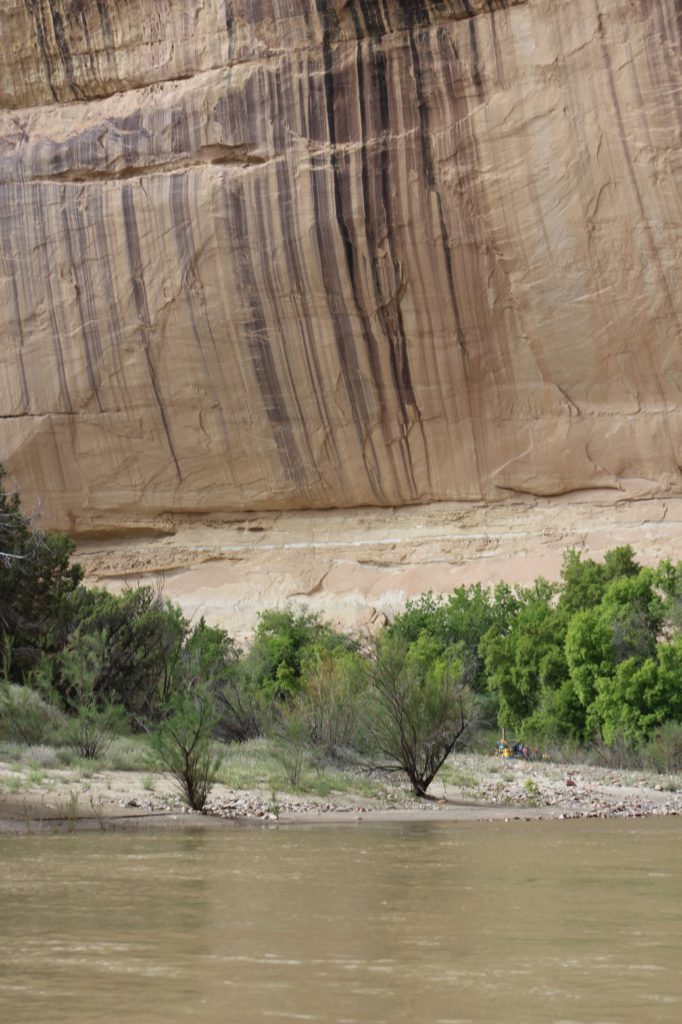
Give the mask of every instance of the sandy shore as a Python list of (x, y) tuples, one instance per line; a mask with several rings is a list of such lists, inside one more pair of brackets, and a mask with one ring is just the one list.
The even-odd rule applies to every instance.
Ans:
[(184, 808), (171, 779), (139, 772), (101, 771), (86, 777), (71, 769), (54, 769), (36, 775), (0, 761), (0, 835), (85, 830), (172, 828), (219, 828), (231, 824), (271, 825), (276, 824), (427, 820), (471, 821), (627, 817), (682, 814), (682, 777), (577, 765), (565, 765), (504, 760), (496, 756), (458, 755), (432, 785), (432, 800), (416, 800), (398, 780), (385, 786), (381, 797), (369, 797), (348, 791), (323, 798), (298, 794), (270, 793), (257, 789), (232, 789), (216, 784), (204, 814), (193, 813)]

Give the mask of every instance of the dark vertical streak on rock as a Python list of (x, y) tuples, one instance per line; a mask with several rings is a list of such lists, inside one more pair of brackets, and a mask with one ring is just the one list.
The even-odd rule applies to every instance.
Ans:
[[(370, 433), (370, 418), (365, 395), (362, 387), (356, 353), (352, 341), (353, 335), (350, 328), (347, 334), (341, 331), (339, 322), (335, 317), (334, 334), (345, 386), (350, 400), (355, 428), (363, 446), (363, 456), (369, 480), (376, 498), (381, 504), (386, 501), (381, 484), (380, 464)], [(333, 60), (331, 41), (335, 25), (335, 18), (328, 5), (328, 0), (315, 0), (323, 28), (323, 54), (325, 103), (328, 137), (331, 148), (331, 167), (333, 182), (335, 216), (341, 236), (346, 263), (354, 299), (357, 305), (357, 289), (352, 242), (343, 216), (340, 175), (336, 145), (336, 134), (334, 104), (335, 98)], [(370, 366), (374, 363), (373, 372), (379, 373), (370, 341)], [(359, 308), (366, 344), (370, 340), (366, 336), (366, 320)], [(364, 449), (368, 444), (372, 465), (368, 464)], [(319, 207), (316, 200), (316, 221), (319, 225)], [(379, 376), (375, 376), (375, 386), (380, 384)], [(320, 244), (320, 252), (324, 254), (324, 245)]]
[[(128, 411), (132, 409), (131, 392), (126, 377), (126, 368), (123, 347), (117, 343), (124, 333), (119, 302), (114, 299), (106, 304), (106, 321), (101, 333), (104, 337), (108, 346), (108, 351), (114, 364), (108, 376), (107, 384), (113, 391), (115, 387), (115, 406)], [(98, 303), (98, 296), (105, 292), (117, 277), (118, 265), (113, 263), (111, 246), (106, 246), (101, 249), (101, 260), (97, 262), (96, 279), (92, 284), (91, 297), (94, 309), (99, 310), (100, 318), (102, 310)], [(88, 222), (91, 230), (96, 233), (107, 222), (109, 203), (105, 189), (95, 187), (87, 190), (87, 206), (89, 213)]]
[(429, 25), (430, 19), (428, 5), (418, 0), (398, 0), (398, 5), (402, 15), (404, 25), (410, 29), (418, 26), (425, 27)]
[(409, 36), (412, 63), (414, 74), (419, 122), (420, 143), (427, 190), (434, 194), (437, 205), (443, 252), (446, 266), (449, 295), (455, 323), (455, 333), (459, 347), (466, 355), (466, 348), (455, 284), (448, 229), (445, 220), (443, 200), (436, 183), (435, 173), (429, 128), (429, 109), (423, 83), (421, 63), (414, 34), (411, 30)]
[(52, 64), (52, 59), (47, 45), (46, 32), (46, 28), (44, 20), (44, 13), (41, 0), (26, 0), (33, 22), (36, 35), (37, 44), (40, 51), (45, 68), (47, 84), (54, 100), (58, 101), (58, 95), (53, 83), (53, 78), (54, 72)]
[(272, 130), (273, 134), (272, 143), (274, 150), (278, 153), (286, 154), (289, 143), (289, 133), (284, 112), (287, 108), (282, 92), (281, 68), (277, 68), (274, 73), (274, 99), (272, 95), (273, 80), (271, 76), (268, 82), (269, 99), (274, 113)]
[[(302, 381), (297, 381), (290, 357), (290, 345), (287, 340), (282, 315), (281, 305), (278, 299), (278, 289), (272, 270), (272, 261), (264, 259), (260, 268), (265, 282), (264, 292), (269, 298), (275, 313), (275, 323), (283, 327), (278, 333), (277, 349), (278, 355), (277, 363), (268, 348), (284, 414), (282, 429), (296, 474), (294, 478), (301, 487), (307, 486), (310, 470), (315, 474), (315, 460), (310, 443), (310, 437), (300, 397), (300, 393), (306, 393), (306, 389), (301, 387)], [(270, 215), (272, 199), (269, 180), (254, 180), (255, 198), (255, 208), (258, 238), (265, 241), (269, 235), (266, 220)], [(295, 411), (295, 433), (287, 409), (287, 396)], [(283, 367), (287, 389), (282, 388), (277, 371), (277, 364)], [(299, 438), (307, 457), (305, 463), (300, 456), (295, 437)]]
[(224, 5), (225, 25), (228, 43), (227, 61), (231, 61), (234, 57), (235, 45), (234, 16), (232, 8), (231, 0), (224, 0)]
[(84, 94), (81, 89), (75, 81), (73, 64), (69, 47), (69, 43), (66, 37), (62, 15), (56, 3), (51, 0), (47, 0), (52, 22), (55, 39), (65, 74), (70, 86), (72, 93), (75, 98), (82, 98)]
[(224, 0), (224, 10), (225, 26), (228, 36), (232, 34), (234, 26), (234, 15), (229, 0)]
[(17, 342), (17, 355), (21, 396), (20, 401), (21, 405), (18, 412), (25, 413), (29, 411), (29, 404), (30, 400), (24, 358), (24, 334), (21, 308), (18, 295), (16, 264), (14, 255), (15, 249), (13, 243), (10, 224), (9, 211), (13, 209), (13, 204), (10, 199), (11, 188), (1, 188), (0, 193), (0, 256), (2, 257), (3, 275), (10, 284)]
[(259, 292), (250, 256), (253, 245), (249, 238), (246, 204), (242, 182), (236, 185), (231, 201), (230, 220), (234, 237), (238, 243), (240, 258), (242, 301), (248, 306), (249, 318), (243, 326), (256, 381), (266, 414), (271, 427), (282, 467), (286, 478), (301, 488), (306, 481), (302, 463), (294, 438), (272, 351), (267, 324), (259, 299)]
[[(41, 241), (42, 266), (41, 271), (44, 280), (47, 297), (48, 318), (50, 323), (52, 343), (55, 357), (60, 390), (60, 399), (68, 412), (74, 411), (67, 380), (64, 357), (61, 342), (59, 329), (55, 313), (57, 306), (54, 299), (51, 280), (55, 269), (54, 264), (48, 257), (46, 241), (50, 236), (45, 216), (45, 209), (43, 201), (44, 192), (42, 186), (33, 186), (33, 216), (38, 229), (37, 234)], [(61, 194), (61, 203), (65, 202), (63, 188)]]
[[(595, 0), (595, 8), (599, 31), (599, 36), (604, 64), (608, 74), (609, 92), (618, 127), (618, 136), (623, 152), (626, 170), (636, 201), (652, 261), (656, 268), (666, 302), (672, 317), (679, 323), (679, 319), (664, 270), (661, 263), (657, 245), (651, 229), (651, 223), (647, 216), (632, 161), (620, 103), (616, 87), (608, 44), (605, 38), (600, 0)], [(665, 383), (654, 369), (656, 387), (663, 407), (667, 408)], [(665, 416), (664, 423), (670, 450), (676, 460), (676, 443), (671, 431), (669, 418)], [(652, 348), (652, 341), (648, 336), (643, 340), (649, 351), (651, 369), (658, 366)]]
[(106, 0), (96, 0), (97, 8), (100, 18), (104, 40), (110, 47), (114, 42), (114, 38)]
[(173, 108), (171, 112), (171, 152), (175, 155), (183, 155), (191, 151), (191, 147), (189, 135), (189, 122), (185, 111), (182, 105)]
[[(337, 472), (341, 472), (341, 457), (334, 432), (333, 421), (328, 408), (325, 395), (325, 382), (318, 355), (316, 340), (311, 330), (309, 315), (301, 315), (299, 324), (302, 335), (304, 356), (311, 390), (320, 420), (323, 426)], [(283, 238), (286, 264), (297, 295), (304, 298), (307, 290), (303, 271), (291, 225), (286, 216), (287, 209), (293, 208), (295, 189), (291, 188), (290, 175), (284, 162), (279, 162), (276, 170), (280, 200), (278, 206)]]
[(103, 84), (98, 71), (98, 63), (96, 49), (98, 48), (92, 43), (91, 38), (90, 26), (85, 14), (82, 10), (80, 13), (83, 33), (86, 43), (86, 48), (91, 77), (93, 82), (97, 82), (99, 90), (103, 88)]
[[(647, 215), (630, 153), (621, 107), (616, 88), (609, 47), (604, 36), (600, 0), (595, 0), (595, 7), (600, 30), (599, 35), (604, 65), (608, 73), (609, 91), (618, 126), (618, 134), (625, 160), (626, 169), (640, 214), (652, 260), (657, 269), (660, 282), (670, 311), (675, 320), (679, 321), (665, 272), (662, 266), (658, 249), (651, 227), (651, 221)], [(663, 395), (663, 388), (661, 383), (661, 392)]]
[(167, 443), (175, 468), (178, 480), (182, 479), (178, 458), (175, 449), (170, 428), (150, 354), (149, 337), (150, 320), (142, 267), (141, 253), (131, 185), (124, 185), (121, 194), (123, 218), (128, 262), (131, 274), (131, 282), (143, 351), (151, 384)]
[[(429, 107), (424, 87), (422, 70), (418, 47), (414, 32), (410, 30), (409, 35), (412, 64), (414, 73), (422, 157), (424, 165), (424, 174), (428, 190), (434, 194), (437, 207), (442, 245), (445, 262), (449, 296), (454, 320), (455, 335), (462, 360), (462, 370), (464, 378), (464, 391), (470, 430), (473, 460), (476, 467), (477, 477), (481, 478), (479, 463), (479, 441), (477, 437), (478, 424), (473, 409), (473, 398), (469, 367), (469, 354), (467, 349), (456, 290), (448, 229), (446, 224), (443, 199), (437, 185), (433, 158), (429, 120)], [(443, 29), (438, 29), (437, 36), (440, 40)], [(431, 33), (424, 33), (423, 38), (430, 39)]]
[[(360, 17), (355, 6), (351, 4), (350, 13), (354, 28), (356, 39), (359, 40), (363, 39), (364, 35)], [(362, 0), (360, 0), (361, 4)]]
[(235, 26), (235, 19), (232, 4), (232, 0), (225, 0), (225, 22), (228, 39), (228, 45), (227, 58), (228, 62), (233, 60), (235, 54), (237, 42), (237, 32)]
[[(361, 10), (366, 30), (366, 35), (370, 38), (380, 38), (386, 31), (386, 27), (380, 5), (376, 0), (358, 0), (359, 6)], [(351, 10), (354, 20), (358, 17), (354, 7)], [(362, 34), (357, 36), (362, 39)]]
[[(412, 419), (407, 407), (411, 407), (417, 420), (421, 418), (413, 390), (407, 353), (407, 341), (404, 330), (400, 305), (401, 271), (394, 250), (388, 157), (386, 140), (389, 124), (389, 107), (386, 60), (385, 54), (370, 43), (368, 47), (369, 65), (372, 71), (371, 91), (366, 90), (363, 47), (358, 44), (357, 61), (358, 91), (360, 100), (361, 134), (361, 180), (367, 239), (374, 287), (378, 303), (378, 318), (389, 347), (389, 362), (393, 389), (398, 402), (402, 437), (400, 442), (403, 470), (410, 489), (410, 497), (415, 498), (418, 494), (407, 433)], [(366, 139), (368, 135), (365, 110), (365, 100), (368, 94), (379, 115), (380, 143), (378, 150), (382, 212), (372, 210), (368, 151)], [(379, 225), (380, 217), (383, 221), (393, 273), (393, 295), (384, 296), (379, 271), (379, 256), (375, 224)]]
[[(295, 172), (296, 164), (295, 159), (277, 161), (275, 168), (277, 187), (277, 201), (287, 277), (293, 284), (292, 292), (296, 299), (298, 314), (296, 324), (300, 332), (309, 386), (302, 389), (313, 398), (319, 419), (325, 430), (326, 444), (337, 472), (341, 472), (341, 458), (333, 428), (332, 418), (326, 402), (324, 383), (314, 337), (311, 330), (310, 317), (307, 307), (308, 290), (292, 225), (299, 223), (296, 213), (296, 188), (292, 186), (292, 176)], [(292, 383), (293, 395), (300, 421), (304, 431), (304, 441), (310, 457), (310, 466), (315, 466), (315, 459), (299, 396), (299, 388), (293, 387), (293, 374), (289, 366), (287, 346), (283, 345), (284, 356)], [(283, 93), (281, 76), (278, 69), (275, 79), (275, 109), (283, 112), (286, 108), (286, 101)], [(288, 143), (283, 118), (276, 118), (281, 128), (276, 144), (280, 150), (285, 151)], [(273, 287), (273, 297), (277, 293)]]
[(497, 29), (496, 14), (497, 9), (492, 0), (487, 0), (487, 4), (490, 18), (490, 28), (495, 58), (495, 84), (497, 88), (503, 85), (503, 75), (502, 71), (503, 67), (503, 62)]
[[(71, 269), (72, 281), (76, 297), (79, 325), (82, 338), (84, 355), (89, 387), (101, 413), (103, 408), (99, 391), (99, 383), (95, 374), (95, 364), (101, 356), (98, 339), (90, 337), (92, 317), (92, 312), (87, 316), (83, 308), (83, 299), (76, 266), (73, 241), (74, 234), (78, 243), (80, 239), (80, 231), (74, 231), (69, 221), (68, 211), (72, 204), (68, 195), (62, 205), (61, 214), (63, 237), (67, 259)], [(86, 287), (86, 304), (91, 295), (91, 287)], [(90, 307), (92, 311), (92, 304), (90, 300)]]
[[(216, 370), (220, 375), (223, 395), (227, 394), (229, 389), (223, 375), (221, 363), (217, 352), (214, 334), (206, 313), (206, 303), (201, 283), (192, 265), (196, 258), (196, 245), (192, 230), (192, 215), (189, 207), (188, 194), (188, 177), (184, 174), (171, 175), (169, 186), (172, 229), (178, 265), (181, 271), (182, 286), (192, 327), (192, 332), (202, 365), (207, 389), (218, 412), (226, 448), (228, 451), (230, 439), (225, 419), (223, 406), (216, 391), (213, 374)], [(202, 333), (199, 329), (193, 295), (195, 291), (199, 293), (200, 307), (206, 319), (206, 327), (213, 353), (213, 368), (209, 366), (204, 349)]]
[(471, 55), (472, 72), (472, 79), (476, 88), (477, 96), (481, 97), (483, 93), (483, 88), (479, 65), (479, 60), (478, 43), (476, 31), (476, 19), (472, 17), (468, 22), (469, 43)]

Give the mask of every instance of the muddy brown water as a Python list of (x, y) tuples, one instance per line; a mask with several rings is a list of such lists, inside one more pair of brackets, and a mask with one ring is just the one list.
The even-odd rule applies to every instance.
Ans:
[(15, 837), (0, 840), (0, 1021), (4, 1024), (172, 1024), (187, 1021), (215, 1024), (308, 1021), (336, 1024), (453, 1024), (523, 1020), (546, 1024), (676, 1022), (682, 1021), (682, 822), (678, 819), (638, 821), (362, 824), (358, 826), (228, 827), (223, 831)]

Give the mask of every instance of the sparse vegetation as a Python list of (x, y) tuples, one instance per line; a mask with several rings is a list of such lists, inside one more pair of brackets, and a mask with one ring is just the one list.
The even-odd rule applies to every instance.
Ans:
[(433, 640), (422, 634), (412, 646), (400, 637), (389, 637), (378, 645), (376, 657), (369, 670), (372, 701), (372, 717), (370, 729), (376, 748), (387, 760), (385, 767), (389, 770), (397, 768), (405, 772), (416, 796), (425, 796), (431, 783), (458, 741), (473, 724), (477, 713), (476, 699), (464, 682), (461, 664), (438, 657)]
[(103, 758), (103, 766), (108, 769), (116, 771), (144, 771), (149, 764), (150, 748), (147, 737), (135, 736), (116, 736), (112, 740)]
[(176, 693), (169, 700), (166, 714), (152, 736), (153, 747), (164, 770), (172, 777), (179, 787), (182, 797), (191, 809), (201, 811), (216, 780), (220, 763), (220, 754), (212, 740), (217, 719), (214, 702), (206, 691), (197, 689), (186, 693)]

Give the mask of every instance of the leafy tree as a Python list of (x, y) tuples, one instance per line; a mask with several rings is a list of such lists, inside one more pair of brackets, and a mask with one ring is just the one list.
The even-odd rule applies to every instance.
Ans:
[(81, 636), (89, 635), (102, 638), (103, 650), (94, 684), (96, 696), (100, 701), (105, 698), (121, 704), (139, 728), (158, 718), (159, 707), (167, 701), (177, 684), (178, 661), (190, 628), (179, 608), (164, 600), (160, 594), (149, 587), (125, 590), (120, 596), (101, 590), (80, 588), (72, 598), (71, 613), (73, 628)]
[(661, 632), (668, 638), (682, 630), (682, 561), (674, 564), (669, 560), (663, 560), (655, 569), (655, 585), (661, 598), (661, 605), (662, 617)]
[(533, 587), (517, 591), (518, 608), (507, 630), (503, 633), (493, 627), (484, 638), (479, 649), (485, 660), (489, 688), (499, 695), (499, 723), (523, 733), (525, 720), (532, 716), (542, 699), (544, 692), (559, 689), (568, 674), (563, 649), (563, 634), (562, 623), (552, 604), (556, 588), (540, 578)]
[(604, 579), (607, 584), (617, 579), (634, 577), (638, 575), (642, 567), (635, 559), (634, 549), (629, 545), (625, 545), (608, 550), (604, 556), (603, 567)]
[(584, 738), (586, 711), (576, 692), (575, 684), (571, 678), (567, 676), (556, 689), (546, 687), (542, 689), (538, 705), (531, 715), (524, 720), (520, 730), (527, 741), (544, 744), (567, 738), (580, 741)]
[(261, 613), (251, 649), (246, 657), (244, 669), (253, 687), (261, 692), (265, 699), (288, 700), (301, 689), (303, 672), (306, 659), (315, 657), (323, 650), (331, 651), (349, 646), (349, 641), (316, 615), (305, 610), (297, 612), (289, 608), (270, 610)]
[(671, 721), (682, 721), (682, 635), (678, 635), (671, 643), (659, 643), (654, 656), (643, 660), (633, 657), (619, 663), (613, 676), (599, 678), (593, 710), (594, 717), (598, 719), (604, 740), (609, 745), (618, 735), (635, 744), (647, 739), (657, 727)]
[[(608, 745), (620, 734), (629, 740), (642, 739), (653, 724), (658, 724), (657, 713), (650, 699), (658, 673), (657, 660), (659, 653), (658, 636), (664, 622), (664, 604), (656, 588), (656, 573), (644, 567), (635, 574), (617, 574), (605, 587), (600, 605), (577, 612), (572, 618), (567, 631), (565, 649), (570, 676), (576, 693), (585, 710), (585, 732), (587, 736), (598, 730)], [(664, 661), (671, 656), (663, 653)]]
[(583, 707), (587, 712), (596, 697), (598, 679), (612, 676), (615, 669), (616, 659), (612, 624), (608, 620), (598, 609), (585, 609), (575, 614), (571, 620), (567, 633), (565, 645), (565, 652), (570, 675), (575, 691)]
[(446, 600), (429, 593), (414, 601), (408, 601), (405, 611), (397, 615), (388, 630), (389, 635), (401, 638), (410, 645), (425, 633), (435, 641), (438, 654), (460, 662), (467, 685), (480, 692), (486, 689), (485, 660), (480, 649), (482, 637), (492, 629), (498, 634), (504, 633), (519, 608), (518, 596), (505, 584), (499, 584), (493, 592), (477, 584), (466, 587), (460, 585)]
[(640, 569), (634, 558), (634, 550), (629, 545), (615, 548), (607, 552), (601, 564), (591, 559), (583, 559), (579, 552), (571, 548), (565, 551), (561, 575), (562, 583), (558, 609), (567, 622), (576, 612), (596, 607), (601, 603), (609, 583), (616, 579), (636, 576)]
[(387, 635), (398, 638), (409, 644), (417, 640), (421, 634), (425, 633), (437, 639), (440, 650), (445, 650), (453, 640), (445, 636), (444, 598), (429, 591), (416, 599), (407, 601), (404, 611), (398, 613), (390, 624), (386, 628)]
[(361, 720), (367, 708), (366, 674), (363, 660), (358, 652), (337, 648), (332, 651), (322, 649), (306, 659), (300, 689), (286, 700), (272, 700), (260, 713), (264, 729), (274, 741), (272, 753), (284, 770), (288, 783), (297, 788), (313, 753), (327, 757), (334, 758), (340, 754), (366, 747)]
[(222, 628), (208, 625), (202, 617), (197, 624), (188, 634), (183, 645), (181, 663), (185, 676), (188, 668), (193, 677), (198, 676), (210, 683), (212, 687), (217, 687), (231, 672), (240, 657), (240, 652), (231, 636)]
[(4, 488), (5, 471), (0, 465), (0, 638), (5, 637), (11, 641), (12, 658), (8, 670), (10, 678), (17, 681), (37, 664), (43, 654), (51, 655), (62, 648), (68, 629), (70, 611), (69, 598), (76, 590), (82, 578), (80, 566), (69, 563), (75, 545), (66, 535), (33, 529), (29, 519), (22, 511), (18, 493), (7, 493)]
[(370, 669), (370, 681), (373, 703), (371, 730), (378, 751), (390, 760), (384, 767), (405, 771), (416, 796), (424, 797), (433, 779), (464, 733), (473, 726), (476, 716), (476, 701), (470, 689), (462, 683), (460, 665), (438, 658), (435, 640), (423, 633), (414, 644), (408, 645), (400, 638), (387, 637), (379, 646), (375, 660)]

